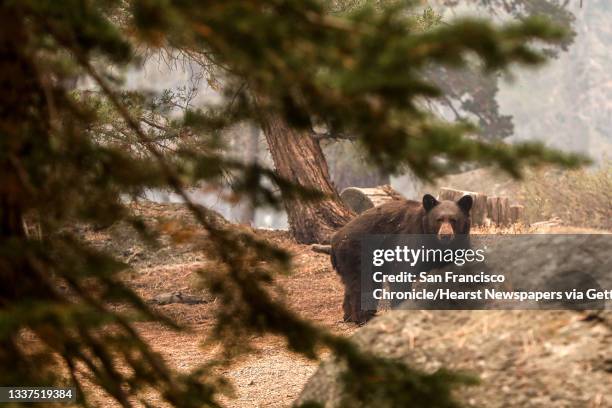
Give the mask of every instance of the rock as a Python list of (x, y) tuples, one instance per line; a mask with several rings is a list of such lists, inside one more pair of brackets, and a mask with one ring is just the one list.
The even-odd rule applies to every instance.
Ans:
[[(383, 314), (356, 332), (353, 339), (361, 347), (378, 355), (402, 361), (411, 366), (431, 373), (440, 367), (474, 374), (481, 379), (480, 385), (460, 388), (456, 393), (457, 400), (465, 404), (490, 407), (520, 406), (527, 407), (548, 407), (553, 400), (556, 407), (592, 406), (611, 406), (612, 375), (608, 372), (610, 351), (612, 313), (608, 310), (597, 313), (598, 319), (584, 319), (584, 313), (575, 311), (485, 310), (437, 311), (399, 310)], [(599, 282), (602, 287), (609, 288), (612, 283), (609, 270), (612, 261), (611, 240), (609, 236), (599, 235), (569, 236), (565, 235), (549, 236), (548, 240), (534, 235), (524, 237), (515, 246), (495, 246), (486, 260), (496, 268), (510, 270), (527, 262), (534, 272), (543, 280), (560, 270), (579, 270), (597, 274), (605, 270), (607, 278)], [(344, 367), (335, 359), (330, 359), (322, 364), (306, 384), (295, 404), (317, 401), (326, 407), (337, 407), (344, 396), (340, 375)], [(559, 256), (558, 261), (551, 261), (551, 256)]]

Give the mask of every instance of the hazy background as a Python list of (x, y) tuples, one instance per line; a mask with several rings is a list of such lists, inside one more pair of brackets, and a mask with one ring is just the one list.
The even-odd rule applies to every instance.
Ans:
[[(574, 0), (567, 6), (574, 16), (573, 28), (577, 35), (567, 51), (561, 51), (555, 59), (539, 69), (513, 69), (511, 77), (500, 80), (497, 100), (502, 114), (513, 116), (514, 134), (506, 141), (521, 140), (539, 140), (557, 148), (585, 153), (595, 160), (596, 164), (612, 157), (612, 48), (612, 27), (612, 0), (584, 0), (581, 7), (579, 0)], [(141, 69), (135, 69), (127, 73), (126, 80), (129, 87), (160, 91), (164, 89), (187, 87), (198, 88), (192, 103), (194, 107), (214, 103), (222, 98), (199, 73), (199, 67), (188, 64), (170, 63), (165, 59), (157, 57), (149, 57)], [(194, 192), (196, 199), (220, 212), (232, 221), (238, 221), (243, 210), (241, 205), (229, 206), (217, 196)], [(447, 20), (463, 15), (492, 15), (472, 6), (444, 7), (440, 1), (429, 1), (431, 5)], [(256, 213), (255, 225), (260, 227), (285, 228), (287, 224), (284, 214), (260, 208)], [(392, 186), (408, 197), (414, 199), (423, 185), (409, 174), (390, 178)], [(230, 149), (239, 156), (244, 149), (244, 141), (257, 130), (246, 124), (229, 131)], [(257, 160), (272, 165), (264, 140), (260, 133)], [(165, 192), (154, 191), (147, 194), (148, 198), (158, 201), (178, 201), (177, 197)], [(493, 16), (500, 21), (509, 18), (503, 12)]]

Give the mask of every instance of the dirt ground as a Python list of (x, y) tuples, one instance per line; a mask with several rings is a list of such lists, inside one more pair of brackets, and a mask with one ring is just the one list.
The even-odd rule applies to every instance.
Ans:
[[(95, 245), (109, 249), (131, 265), (132, 269), (125, 274), (125, 279), (145, 300), (157, 303), (153, 307), (190, 328), (188, 332), (176, 332), (155, 323), (137, 323), (137, 329), (156, 351), (160, 352), (173, 367), (181, 371), (195, 368), (213, 358), (214, 350), (201, 348), (201, 344), (207, 339), (213, 324), (215, 299), (204, 295), (197, 287), (197, 270), (206, 264), (207, 260), (200, 252), (194, 250), (187, 244), (177, 246), (168, 240), (158, 248), (148, 248), (124, 228), (112, 228), (103, 232), (85, 231), (87, 238)], [(281, 339), (268, 336), (252, 338), (257, 351), (221, 372), (234, 384), (235, 398), (223, 398), (222, 402), (229, 407), (281, 407), (291, 405), (310, 376), (315, 372), (320, 363), (286, 351)], [(343, 289), (339, 279), (330, 264), (328, 255), (313, 252), (310, 246), (296, 244), (286, 231), (256, 230), (257, 234), (289, 250), (293, 256), (294, 274), (278, 277), (277, 281), (284, 290), (288, 306), (300, 315), (338, 334), (349, 336), (358, 329), (355, 325), (341, 322), (341, 309)], [(148, 203), (139, 206), (138, 211), (148, 219), (154, 220), (172, 235), (172, 231), (184, 231), (194, 225), (186, 210), (181, 205)], [(172, 293), (187, 297), (196, 296), (200, 304), (173, 303)], [(523, 228), (507, 232), (554, 232), (547, 223), (541, 231)], [(100, 394), (93, 399), (104, 401), (105, 406), (113, 406), (111, 401)], [(586, 232), (579, 229), (566, 230), (566, 233)]]
[[(168, 239), (160, 248), (150, 248), (141, 243), (134, 234), (120, 227), (98, 232), (85, 231), (86, 238), (95, 245), (111, 250), (133, 267), (123, 277), (135, 291), (147, 301), (154, 302), (153, 307), (178, 322), (189, 327), (189, 332), (176, 332), (156, 323), (136, 323), (137, 329), (156, 351), (160, 352), (171, 366), (179, 370), (190, 370), (212, 359), (215, 352), (201, 347), (213, 326), (215, 299), (202, 294), (198, 286), (197, 271), (208, 263), (203, 254), (193, 250), (189, 244), (171, 244)], [(257, 350), (228, 369), (220, 372), (233, 382), (235, 397), (221, 399), (226, 407), (278, 407), (290, 405), (320, 363), (287, 351), (281, 338), (270, 336), (252, 338), (252, 342)], [(287, 231), (257, 230), (256, 234), (290, 251), (293, 256), (294, 273), (290, 276), (280, 276), (277, 280), (284, 292), (284, 297), (289, 307), (300, 315), (338, 334), (350, 335), (358, 328), (354, 325), (342, 322), (341, 308), (343, 290), (340, 280), (332, 269), (328, 255), (314, 252), (309, 246), (296, 244)], [(189, 229), (193, 224), (187, 211), (181, 205), (148, 203), (139, 206), (138, 211), (147, 218), (155, 220), (168, 231)], [(191, 304), (173, 303), (171, 295), (179, 293), (186, 297), (195, 296), (204, 303)], [(91, 400), (103, 401), (105, 406), (115, 406), (100, 393)]]
[[(236, 398), (222, 401), (229, 407), (269, 407), (288, 406), (296, 397), (306, 381), (316, 369), (318, 363), (286, 351), (281, 339), (270, 336), (253, 338), (253, 344), (258, 350), (248, 358), (222, 373), (234, 383)], [(349, 335), (357, 328), (353, 325), (341, 322), (340, 306), (342, 299), (342, 288), (339, 280), (331, 268), (327, 255), (313, 253), (308, 246), (299, 246), (293, 243), (286, 232), (274, 232), (275, 238), (284, 241), (284, 246), (292, 249), (296, 270), (292, 276), (280, 277), (278, 281), (286, 292), (286, 298), (290, 307), (301, 315), (338, 333)], [(179, 369), (192, 369), (209, 358), (200, 347), (213, 323), (214, 300), (208, 303), (191, 305), (177, 303), (157, 306), (163, 313), (192, 328), (192, 334), (177, 333), (153, 324), (143, 325), (139, 328), (155, 349), (163, 354), (173, 366)], [(170, 291), (190, 292), (190, 282), (195, 282), (194, 272), (203, 264), (195, 260), (171, 264), (155, 265), (138, 269), (132, 282), (137, 291), (147, 300)]]

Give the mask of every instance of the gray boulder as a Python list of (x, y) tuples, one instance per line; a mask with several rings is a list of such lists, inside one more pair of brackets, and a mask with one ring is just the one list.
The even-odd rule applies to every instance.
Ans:
[[(383, 313), (357, 332), (352, 339), (361, 347), (378, 355), (399, 360), (413, 367), (431, 373), (443, 367), (473, 374), (481, 380), (477, 386), (465, 386), (456, 390), (456, 398), (466, 406), (495, 407), (541, 407), (612, 406), (612, 397), (609, 392), (612, 387), (612, 315), (611, 311), (509, 310), (400, 310)], [(612, 260), (611, 237), (600, 235), (568, 236), (534, 236), (515, 241), (513, 246), (506, 245), (496, 246), (494, 241), (487, 262), (493, 270), (509, 272), (519, 270), (531, 271), (536, 284), (542, 283), (563, 271), (582, 271), (596, 277), (601, 287), (610, 288), (612, 273), (610, 267)], [(305, 386), (295, 404), (313, 401), (328, 407), (339, 406), (344, 395), (342, 383), (339, 378), (343, 368), (334, 358), (322, 364)], [(604, 306), (610, 308), (610, 301)]]

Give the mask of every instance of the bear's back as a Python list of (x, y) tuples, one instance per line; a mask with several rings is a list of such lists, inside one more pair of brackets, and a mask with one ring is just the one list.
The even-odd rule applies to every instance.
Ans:
[(335, 233), (332, 242), (348, 237), (359, 239), (362, 235), (375, 234), (419, 233), (422, 227), (420, 221), (424, 213), (421, 202), (403, 199), (401, 200), (394, 200), (377, 207), (374, 207), (360, 214)]
[(424, 210), (420, 202), (402, 199), (403, 200), (394, 200), (380, 206), (372, 208), (360, 214), (335, 233), (331, 241), (331, 258), (334, 268), (342, 274), (345, 268), (354, 269), (359, 263), (361, 247), (360, 240), (368, 235), (383, 234), (423, 234), (422, 221)]

